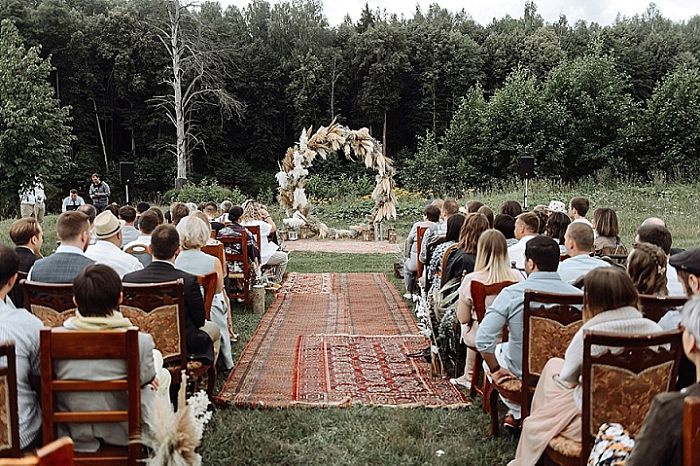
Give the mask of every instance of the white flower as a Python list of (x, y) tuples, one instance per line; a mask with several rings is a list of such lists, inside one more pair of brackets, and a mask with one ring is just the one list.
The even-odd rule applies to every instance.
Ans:
[(306, 207), (308, 201), (303, 188), (297, 187), (294, 192), (293, 200), (293, 204), (292, 209), (302, 209)]
[(445, 451), (441, 449), (438, 449), (435, 453), (437, 457), (440, 457), (444, 455), (445, 453)]
[(278, 182), (278, 184), (282, 189), (286, 189), (288, 185), (288, 181), (286, 172), (280, 171), (275, 175)]
[(190, 406), (193, 420), (193, 424), (199, 439), (201, 439), (206, 425), (212, 417), (212, 412), (207, 409), (210, 403), (209, 399), (205, 391), (201, 390), (190, 397), (187, 401), (188, 406)]

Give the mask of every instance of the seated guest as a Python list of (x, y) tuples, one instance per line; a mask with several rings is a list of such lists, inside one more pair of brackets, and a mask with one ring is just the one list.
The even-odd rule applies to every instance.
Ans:
[(113, 214), (114, 216), (118, 218), (119, 216), (119, 212), (120, 206), (116, 203), (111, 203), (111, 204), (107, 206), (105, 210), (107, 210)]
[(514, 238), (515, 224), (515, 218), (507, 214), (498, 214), (494, 219), (494, 229), (498, 230), (505, 236), (507, 245), (509, 247), (513, 245), (518, 243), (518, 240)]
[(635, 243), (628, 257), (626, 267), (638, 293), (647, 295), (666, 296), (668, 292), (667, 289), (667, 277), (666, 273), (667, 259), (663, 250), (659, 247), (650, 243)]
[(225, 225), (217, 220), (218, 213), (217, 206), (214, 202), (207, 202), (204, 207), (204, 212), (209, 219), (210, 224), (212, 229), (217, 232), (223, 228)]
[(421, 251), (419, 251), (419, 258), (422, 263), (427, 264), (428, 262), (427, 252), (428, 246), (437, 241), (437, 239), (445, 236), (447, 228), (447, 220), (453, 215), (459, 212), (459, 204), (454, 200), (448, 200), (443, 202), (440, 211), (440, 218), (437, 227), (435, 231), (429, 229), (425, 233), (421, 245)]
[[(640, 226), (636, 234), (635, 242), (645, 242), (654, 244), (662, 249), (668, 258), (671, 252), (672, 238), (670, 231), (664, 226), (653, 223)], [(672, 266), (666, 266), (668, 292), (669, 296), (683, 296), (684, 292), (677, 276), (676, 269)]]
[(523, 213), (522, 208), (519, 202), (512, 200), (508, 200), (510, 201), (505, 201), (502, 205), (500, 210), (500, 214), (510, 215), (511, 217), (516, 218), (522, 213)]
[[(73, 281), (74, 299), (77, 308), (76, 315), (65, 322), (63, 327), (74, 330), (86, 330), (97, 331), (129, 328), (133, 324), (118, 311), (122, 296), (122, 287), (121, 280), (111, 268), (99, 264), (86, 267)], [(58, 434), (70, 436), (73, 440), (76, 451), (87, 452), (97, 451), (101, 442), (111, 445), (125, 446), (129, 443), (127, 422), (121, 423), (78, 423), (58, 424)], [(104, 381), (120, 379), (127, 377), (127, 368), (126, 361), (111, 360), (58, 360), (55, 369), (57, 379)], [(154, 341), (150, 334), (139, 332), (139, 350), (142, 412), (150, 407), (156, 390), (167, 396), (170, 379), (169, 373), (154, 363)], [(58, 411), (90, 411), (127, 410), (127, 392), (115, 392), (69, 392), (56, 394), (56, 406)], [(102, 213), (112, 214), (106, 210)]]
[(54, 254), (36, 261), (29, 272), (29, 279), (33, 281), (52, 283), (71, 283), (77, 274), (89, 265), (95, 262), (84, 254), (90, 242), (90, 226), (87, 215), (79, 211), (67, 211), (59, 216), (56, 227), (58, 236), (61, 243)]
[(599, 208), (594, 211), (593, 218), (593, 226), (596, 236), (594, 246), (595, 251), (601, 255), (616, 254), (627, 254), (627, 251), (620, 239), (619, 234), (618, 218), (614, 210), (610, 208)]
[(152, 233), (149, 249), (154, 261), (142, 270), (127, 274), (123, 279), (124, 283), (159, 283), (176, 280), (180, 278), (184, 279), (184, 289), (187, 349), (192, 358), (200, 359), (208, 363), (214, 363), (219, 350), (220, 334), (218, 326), (211, 322), (205, 320), (204, 303), (202, 293), (195, 276), (175, 268), (174, 263), (177, 256), (180, 251), (180, 239), (176, 228), (171, 225), (159, 225)]
[(431, 297), (440, 289), (440, 285), (442, 274), (442, 265), (445, 252), (452, 246), (458, 243), (460, 236), (460, 232), (466, 219), (464, 215), (460, 213), (455, 213), (447, 221), (447, 230), (446, 235), (432, 242), (427, 249), (426, 274), (426, 289), (428, 289), (428, 296)]
[[(238, 222), (243, 213), (243, 208), (239, 206), (233, 206), (228, 212), (228, 216), (229, 224), (217, 233), (217, 238), (220, 239), (223, 237), (232, 237), (236, 238), (245, 233), (247, 236), (247, 246), (249, 259), (253, 262), (260, 259), (260, 252), (254, 236)], [(240, 244), (230, 244), (225, 246), (231, 250), (226, 251), (230, 254), (241, 254), (240, 248)]]
[(142, 214), (151, 208), (150, 204), (146, 202), (139, 202), (136, 206), (136, 219), (134, 223), (134, 227), (138, 229), (139, 228), (140, 218)]
[(217, 273), (217, 282), (216, 291), (211, 307), (210, 318), (219, 328), (221, 336), (221, 356), (224, 367), (228, 370), (233, 369), (233, 362), (231, 350), (231, 343), (228, 337), (228, 318), (229, 314), (228, 305), (223, 293), (224, 279), (223, 266), (218, 258), (202, 252), (201, 248), (205, 246), (210, 236), (211, 229), (208, 222), (203, 220), (196, 216), (190, 215), (179, 222), (176, 228), (180, 236), (182, 250), (175, 260), (175, 268), (194, 275), (205, 275), (213, 272)]
[[(166, 219), (164, 214), (159, 207), (151, 207), (146, 211), (155, 213), (158, 219), (158, 225), (160, 225), (166, 223)], [(167, 214), (171, 213), (168, 210)]]
[[(498, 383), (514, 378), (522, 378), (523, 325), (524, 291), (529, 290), (566, 294), (582, 294), (580, 290), (562, 281), (556, 271), (559, 263), (559, 247), (553, 239), (540, 235), (528, 240), (525, 249), (525, 271), (528, 279), (504, 289), (487, 309), (485, 316), (478, 329), (475, 340), (476, 346), (484, 360), (485, 366), (489, 371), (488, 376)], [(521, 415), (520, 405), (502, 398), (508, 409), (505, 425), (509, 428), (517, 428)], [(505, 325), (509, 326), (509, 342), (499, 343)]]
[(92, 229), (93, 228), (93, 224), (98, 212), (94, 205), (90, 204), (85, 204), (77, 209), (77, 210), (87, 215), (90, 226), (90, 244), (94, 244), (96, 242), (96, 238)]
[(478, 209), (477, 213), (481, 213), (481, 214), (485, 215), (489, 223), (489, 228), (493, 228), (494, 220), (494, 212), (487, 206), (483, 205)]
[(560, 254), (566, 254), (565, 235), (567, 229), (572, 220), (563, 212), (554, 211), (549, 216), (546, 223), (544, 234), (554, 239), (560, 247)]
[[(584, 298), (583, 325), (574, 336), (566, 351), (564, 359), (558, 358), (550, 359), (545, 366), (539, 380), (532, 403), (530, 416), (525, 419), (515, 458), (508, 466), (535, 465), (551, 440), (559, 435), (571, 440), (581, 441), (581, 422), (582, 388), (579, 382), (583, 364), (583, 346), (584, 332), (588, 330), (626, 335), (652, 334), (663, 330), (654, 322), (645, 318), (636, 307), (638, 295), (631, 280), (625, 272), (616, 267), (595, 269), (584, 277)], [(593, 347), (591, 352), (597, 355), (608, 350), (603, 347)]]
[(440, 215), (440, 209), (433, 205), (429, 205), (425, 208), (423, 220), (414, 223), (406, 239), (404, 251), (405, 260), (404, 265), (404, 277), (406, 292), (403, 298), (410, 299), (416, 296), (416, 279), (418, 252), (417, 245), (417, 228), (424, 227), (433, 232), (437, 229), (437, 225)]
[(515, 221), (515, 228), (514, 233), (515, 239), (519, 241), (508, 248), (509, 261), (513, 267), (524, 271), (525, 261), (525, 257), (524, 253), (527, 242), (534, 238), (539, 230), (539, 219), (536, 214), (529, 212), (518, 215)]
[(234, 205), (231, 201), (227, 200), (223, 200), (220, 206), (220, 208), (222, 215), (216, 220), (220, 223), (227, 225), (231, 222), (230, 221), (228, 217), (228, 213), (230, 210)]
[(29, 449), (41, 445), (41, 416), (39, 394), (40, 359), (39, 350), (39, 332), (43, 325), (41, 321), (25, 309), (17, 309), (8, 298), (8, 294), (16, 283), (19, 261), (18, 255), (10, 248), (0, 244), (0, 341), (14, 341), (15, 347), (19, 436), (21, 449)]
[(599, 267), (607, 267), (611, 265), (599, 258), (590, 256), (594, 244), (593, 229), (583, 222), (570, 223), (566, 231), (565, 236), (564, 243), (566, 247), (566, 253), (571, 257), (559, 263), (558, 271), (561, 279), (567, 283), (574, 284), (589, 271)]
[(81, 206), (86, 204), (83, 198), (79, 196), (76, 189), (71, 189), (68, 197), (64, 198), (62, 202), (62, 212), (65, 212), (69, 210), (77, 210)]
[(260, 227), (261, 243), (259, 246), (260, 254), (260, 263), (263, 267), (267, 266), (275, 268), (275, 281), (277, 285), (281, 284), (284, 278), (288, 262), (288, 256), (286, 252), (279, 250), (279, 246), (268, 238), (272, 234), (276, 232), (276, 226), (266, 207), (252, 200), (247, 200), (243, 206), (243, 213), (239, 220), (240, 224), (244, 226), (256, 226)]
[(97, 239), (96, 243), (87, 248), (85, 255), (97, 263), (104, 264), (116, 271), (120, 278), (129, 273), (143, 269), (143, 266), (137, 258), (125, 252), (121, 249), (122, 243), (122, 226), (120, 221), (113, 215), (109, 209), (106, 209), (96, 217), (94, 224), (94, 232)]
[[(656, 225), (668, 228), (665, 221), (663, 219), (656, 217), (649, 217), (644, 220), (640, 226), (640, 228), (646, 226), (652, 225)], [(669, 255), (674, 255), (685, 250), (681, 248), (675, 248), (671, 247), (670, 250)]]
[(456, 245), (456, 249), (452, 250), (447, 258), (445, 268), (443, 271), (441, 281), (441, 287), (445, 287), (449, 284), (453, 284), (455, 290), (461, 282), (464, 275), (473, 272), (476, 260), (477, 247), (478, 241), (482, 233), (488, 229), (488, 220), (483, 214), (473, 213), (468, 215), (460, 231), (460, 238)]
[(584, 223), (591, 227), (592, 227), (591, 221), (587, 220), (586, 215), (590, 207), (590, 203), (588, 199), (584, 197), (575, 197), (570, 200), (569, 206), (569, 215), (572, 220), (572, 223)]
[(172, 204), (169, 210), (170, 215), (171, 219), (170, 221), (172, 225), (177, 225), (181, 219), (186, 217), (192, 212), (197, 211), (195, 204), (194, 209), (190, 209), (185, 203), (177, 202)]
[(124, 223), (122, 227), (122, 232), (123, 242), (125, 245), (137, 239), (139, 235), (139, 231), (134, 225), (136, 218), (136, 209), (130, 206), (122, 206), (119, 211), (119, 217)]
[(139, 225), (139, 236), (133, 241), (124, 245), (122, 249), (126, 250), (135, 245), (141, 245), (146, 247), (150, 244), (152, 231), (160, 224), (157, 214), (153, 211), (150, 210), (143, 213)]
[(36, 260), (42, 257), (41, 252), (41, 248), (44, 240), (42, 227), (36, 219), (29, 217), (15, 220), (11, 225), (9, 233), (10, 237), (16, 246), (15, 251), (18, 255), (20, 260), (19, 267), (20, 272), (28, 273)]
[(550, 212), (547, 206), (543, 205), (538, 205), (533, 208), (532, 212), (538, 217), (538, 227), (537, 234), (544, 234), (547, 221), (549, 217)]
[(471, 200), (466, 203), (466, 208), (467, 212), (465, 213), (477, 213), (480, 208), (485, 205), (480, 201), (476, 200)]
[[(462, 339), (468, 346), (474, 346), (476, 334), (479, 326), (474, 309), (471, 293), (471, 286), (474, 281), (483, 283), (487, 285), (506, 281), (519, 282), (523, 280), (522, 274), (511, 268), (508, 259), (505, 237), (497, 230), (490, 229), (485, 231), (478, 239), (476, 260), (474, 271), (464, 277), (459, 288), (459, 298), (457, 308), (457, 317), (461, 324)], [(471, 388), (472, 371), (476, 354), (473, 350), (467, 349), (466, 365), (464, 375), (450, 380), (451, 384), (464, 386), (467, 390)], [(487, 306), (493, 303), (495, 296), (488, 296), (486, 302)]]

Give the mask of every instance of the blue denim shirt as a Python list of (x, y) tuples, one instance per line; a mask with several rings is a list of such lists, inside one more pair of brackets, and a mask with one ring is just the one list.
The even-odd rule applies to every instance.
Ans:
[(507, 369), (520, 379), (522, 376), (523, 326), (524, 292), (528, 289), (536, 291), (565, 294), (582, 294), (582, 291), (563, 281), (557, 272), (533, 272), (523, 281), (503, 289), (486, 311), (485, 316), (479, 326), (476, 337), (476, 347), (481, 352), (494, 353), (498, 340), (501, 335), (504, 325), (508, 325), (509, 334), (506, 357)]

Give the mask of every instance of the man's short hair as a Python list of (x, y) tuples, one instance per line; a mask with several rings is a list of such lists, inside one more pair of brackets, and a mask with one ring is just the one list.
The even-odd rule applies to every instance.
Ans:
[(136, 208), (137, 212), (142, 214), (143, 213), (149, 209), (151, 208), (150, 204), (146, 202), (139, 202), (138, 204), (137, 202)]
[(531, 239), (526, 244), (525, 255), (526, 259), (530, 259), (536, 264), (539, 271), (550, 272), (557, 271), (560, 258), (560, 250), (559, 246), (554, 239), (543, 235), (538, 235)]
[(436, 222), (439, 220), (440, 216), (440, 208), (437, 208), (439, 207), (432, 205), (428, 205), (425, 209), (424, 213), (428, 221)]
[(163, 213), (160, 208), (156, 207), (152, 207), (147, 210), (155, 213), (158, 219), (158, 224), (162, 224), (165, 222), (165, 218)]
[(458, 202), (452, 199), (450, 199), (443, 202), (442, 211), (445, 212), (446, 216), (448, 217), (455, 214), (459, 212), (459, 206)]
[(233, 222), (237, 222), (239, 220), (243, 213), (243, 209), (241, 206), (235, 205), (228, 211), (228, 215), (229, 221)]
[(539, 227), (540, 221), (538, 215), (532, 212), (526, 212), (519, 215), (516, 219), (523, 223), (528, 231), (536, 235), (539, 231)]
[(15, 274), (17, 274), (19, 267), (19, 257), (13, 249), (7, 246), (0, 244), (0, 288), (4, 287)]
[(576, 244), (576, 249), (580, 251), (591, 251), (594, 244), (594, 233), (592, 228), (588, 225), (582, 222), (576, 222), (570, 224), (567, 229), (566, 233), (571, 240)]
[(171, 221), (175, 226), (183, 218), (190, 214), (190, 210), (187, 205), (183, 203), (177, 202), (170, 207)]
[(229, 200), (225, 200), (221, 202), (220, 206), (220, 210), (223, 212), (227, 212), (232, 208), (234, 204), (230, 201)]
[(93, 224), (95, 219), (97, 215), (97, 211), (95, 207), (91, 204), (85, 204), (78, 207), (77, 211), (81, 212), (88, 216), (88, 220), (91, 226)]
[(119, 218), (120, 218), (125, 221), (125, 222), (130, 223), (134, 222), (136, 218), (136, 209), (130, 206), (124, 206), (119, 209)]
[(151, 235), (151, 245), (153, 258), (160, 260), (168, 260), (175, 256), (177, 250), (180, 245), (180, 238), (175, 226), (164, 224), (155, 228)]
[(590, 207), (590, 203), (588, 199), (584, 197), (575, 197), (571, 199), (570, 204), (571, 208), (575, 209), (580, 216), (585, 217)]
[(503, 203), (499, 213), (509, 215), (514, 218), (518, 217), (522, 212), (522, 207), (519, 202), (512, 200), (508, 200)]
[(497, 214), (494, 219), (494, 228), (502, 233), (508, 239), (514, 238), (515, 219), (511, 215), (505, 214)]
[(70, 194), (77, 194), (77, 190), (75, 189), (70, 189)]
[(479, 209), (480, 208), (484, 205), (483, 203), (477, 200), (471, 200), (466, 203), (467, 213), (477, 213)]
[(90, 176), (92, 177), (96, 177), (101, 179), (101, 175), (98, 173), (94, 173)]
[(28, 244), (34, 236), (39, 236), (41, 229), (39, 222), (34, 218), (28, 217), (26, 218), (19, 219), (13, 222), (10, 228), (9, 235), (16, 246), (23, 246)]
[(151, 234), (160, 223), (158, 218), (157, 213), (149, 209), (141, 215), (139, 225), (139, 229), (143, 234), (147, 235)]
[(87, 232), (90, 228), (89, 217), (84, 213), (78, 210), (74, 211), (66, 211), (59, 216), (56, 227), (58, 237), (63, 242), (77, 239), (83, 232)]
[(667, 227), (651, 224), (653, 225), (644, 225), (639, 228), (637, 232), (638, 240), (640, 242), (647, 242), (658, 246), (668, 255), (670, 254), (672, 243), (672, 236)]
[(116, 272), (109, 266), (102, 264), (94, 264), (86, 267), (73, 279), (73, 291), (75, 300), (79, 311), (81, 315), (86, 317), (91, 316), (95, 317), (110, 316), (114, 311), (118, 309), (120, 294), (122, 290), (122, 283), (120, 278)]

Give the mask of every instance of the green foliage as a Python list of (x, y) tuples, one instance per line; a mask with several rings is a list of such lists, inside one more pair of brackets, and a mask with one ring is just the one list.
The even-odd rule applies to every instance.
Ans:
[(371, 194), (375, 187), (376, 181), (374, 177), (370, 175), (354, 175), (343, 173), (332, 176), (312, 174), (308, 176), (305, 187), (307, 194), (313, 199), (323, 199), (328, 200), (339, 199), (347, 197), (359, 197)]
[(414, 156), (406, 160), (399, 173), (399, 177), (405, 187), (419, 192), (427, 196), (432, 196), (438, 193), (448, 193), (454, 186), (454, 179), (450, 175), (447, 156), (439, 146), (434, 133), (428, 131), (425, 136), (419, 136), (418, 149)]
[(186, 184), (183, 188), (171, 190), (165, 193), (163, 198), (166, 203), (179, 202), (192, 202), (196, 203), (212, 201), (218, 203), (227, 200), (239, 205), (247, 198), (237, 187), (230, 189), (220, 185), (214, 180), (209, 178), (205, 178), (196, 184), (192, 183)]

